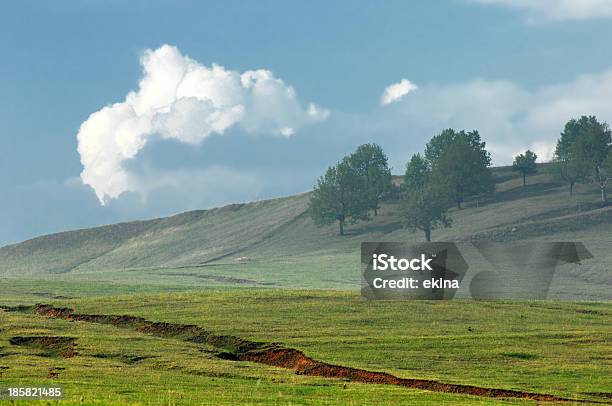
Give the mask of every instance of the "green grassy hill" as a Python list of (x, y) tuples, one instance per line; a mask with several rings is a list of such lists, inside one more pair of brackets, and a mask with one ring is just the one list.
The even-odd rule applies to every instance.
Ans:
[[(358, 287), (358, 250), (361, 241), (423, 241), (423, 233), (402, 229), (397, 202), (384, 203), (379, 215), (369, 222), (362, 222), (348, 227), (346, 236), (337, 236), (337, 226), (318, 227), (313, 224), (306, 211), (309, 197), (308, 193), (290, 197), (188, 212), (166, 218), (118, 224), (39, 237), (0, 249), (0, 277), (39, 277), (90, 278), (107, 273), (103, 282), (129, 278), (134, 283), (145, 274), (148, 281), (158, 280), (160, 285), (180, 287), (205, 285), (276, 285), (296, 287)], [(607, 264), (611, 263), (612, 206), (600, 207), (596, 185), (578, 185), (576, 195), (570, 198), (565, 186), (554, 182), (544, 173), (528, 178), (528, 185), (523, 188), (521, 178), (505, 166), (494, 170), (497, 179), (496, 194), (483, 201), (468, 201), (462, 210), (452, 209), (453, 228), (433, 231), (433, 240), (468, 242), (472, 240), (515, 241), (525, 240), (582, 241), (597, 258), (596, 264), (582, 268), (572, 276), (595, 286), (612, 284), (612, 276)]]

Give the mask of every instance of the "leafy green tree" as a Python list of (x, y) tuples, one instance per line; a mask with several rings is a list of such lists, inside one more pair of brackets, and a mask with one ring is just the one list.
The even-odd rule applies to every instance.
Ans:
[(383, 196), (391, 190), (392, 184), (392, 178), (387, 156), (379, 145), (373, 143), (360, 145), (354, 153), (349, 156), (350, 163), (359, 176), (364, 178), (369, 202), (375, 216), (378, 214), (379, 203)]
[(523, 178), (523, 186), (527, 185), (526, 184), (526, 176), (537, 173), (537, 164), (536, 166), (537, 155), (533, 152), (528, 150), (523, 154), (521, 154), (515, 157), (512, 167), (513, 171), (519, 172)]
[(557, 143), (556, 147), (555, 154), (560, 157), (567, 157), (572, 155), (574, 151), (574, 142), (579, 135), (581, 129), (589, 125), (589, 118), (586, 116), (582, 116), (579, 120), (575, 119), (571, 119), (565, 124), (564, 129), (561, 133), (561, 136)]
[(405, 189), (404, 198), (401, 204), (400, 213), (404, 227), (414, 230), (420, 230), (424, 232), (426, 241), (431, 241), (431, 234), (433, 230), (442, 227), (450, 227), (453, 221), (447, 216), (448, 200), (447, 187), (442, 178), (433, 173), (425, 159), (416, 153), (411, 159), (407, 165), (405, 176)]
[(588, 177), (599, 185), (600, 189), (602, 203), (607, 205), (607, 184), (610, 174), (607, 170), (607, 161), (612, 149), (612, 132), (607, 123), (598, 121), (595, 116), (582, 116), (579, 120), (573, 119), (566, 124), (557, 146), (560, 154), (566, 155), (576, 160), (579, 165), (587, 170)]
[(404, 177), (403, 187), (406, 192), (413, 190), (419, 190), (425, 186), (431, 173), (431, 169), (426, 159), (419, 154), (414, 154), (406, 166), (406, 171)]
[[(569, 195), (572, 197), (576, 183), (586, 180), (588, 176), (589, 169), (586, 163), (581, 158), (581, 154), (575, 142), (579, 134), (581, 125), (579, 124), (579, 120), (571, 119), (566, 123), (558, 141), (557, 142), (550, 168), (554, 177), (562, 180), (569, 185)], [(582, 119), (582, 125), (586, 124), (586, 120)]]
[(588, 173), (588, 169), (585, 164), (585, 163), (580, 160), (575, 158), (574, 155), (569, 153), (555, 152), (551, 164), (549, 165), (549, 169), (554, 178), (564, 181), (569, 187), (569, 195), (572, 197), (576, 183), (580, 182), (586, 179)]
[(344, 235), (344, 228), (346, 223), (353, 224), (360, 220), (369, 220), (368, 212), (371, 206), (367, 193), (367, 189), (363, 177), (358, 174), (350, 164), (348, 157), (346, 157), (335, 166), (329, 167), (325, 174), (319, 179), (312, 193), (309, 205), (309, 213), (316, 225), (328, 225), (338, 221), (339, 235)]
[(468, 132), (464, 130), (458, 131), (449, 128), (444, 130), (439, 134), (433, 137), (426, 146), (425, 153), (425, 157), (432, 166), (436, 163), (441, 156), (456, 140), (461, 139), (468, 143), (473, 150), (478, 152), (478, 159), (482, 166), (487, 167), (491, 166), (491, 158), (489, 153), (486, 149), (486, 143), (481, 140), (479, 133), (475, 130)]
[(459, 209), (466, 197), (490, 193), (494, 190), (494, 181), (492, 173), (489, 168), (491, 161), (490, 154), (485, 148), (485, 143), (481, 141), (477, 131), (468, 132), (462, 131), (457, 132), (449, 128), (433, 138), (427, 145), (425, 155), (433, 172), (444, 178), (449, 190), (449, 196), (456, 204)]

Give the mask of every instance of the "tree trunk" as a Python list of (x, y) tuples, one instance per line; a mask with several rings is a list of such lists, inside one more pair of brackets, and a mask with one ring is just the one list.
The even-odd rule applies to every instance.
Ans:
[(569, 195), (572, 196), (573, 196), (573, 191), (575, 183), (576, 182), (570, 182), (569, 191)]
[(376, 205), (374, 208), (374, 216), (377, 216), (378, 214), (378, 208)]
[(343, 220), (339, 220), (339, 234), (340, 236), (344, 236), (344, 222)]
[(429, 229), (425, 229), (424, 232), (425, 234), (426, 242), (431, 242), (431, 230)]
[(523, 174), (523, 187), (527, 186), (526, 185), (526, 174)]
[(601, 192), (601, 200), (603, 205), (607, 205), (607, 193), (606, 188), (608, 179), (606, 175), (603, 172), (602, 168), (597, 167), (597, 172), (598, 180)]
[(457, 204), (457, 209), (461, 209), (461, 200), (459, 199), (458, 198), (456, 202)]

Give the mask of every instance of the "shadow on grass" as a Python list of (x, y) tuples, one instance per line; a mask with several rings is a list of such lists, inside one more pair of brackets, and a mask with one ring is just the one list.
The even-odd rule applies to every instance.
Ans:
[(367, 222), (359, 223), (345, 230), (345, 236), (357, 236), (363, 234), (374, 233), (389, 234), (402, 228), (402, 225), (400, 221), (394, 221), (390, 223), (378, 224), (367, 223)]
[(492, 197), (493, 202), (506, 202), (518, 200), (533, 197), (545, 196), (559, 192), (559, 189), (564, 185), (554, 182), (544, 182), (546, 183), (529, 184), (517, 187), (504, 191), (496, 192)]

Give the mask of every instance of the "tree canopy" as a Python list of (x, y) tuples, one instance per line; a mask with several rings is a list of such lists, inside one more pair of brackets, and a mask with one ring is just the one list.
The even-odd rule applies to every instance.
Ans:
[(451, 227), (452, 221), (447, 215), (448, 203), (448, 186), (442, 178), (432, 171), (427, 162), (420, 154), (414, 154), (406, 166), (404, 194), (404, 198), (401, 204), (400, 214), (404, 226), (411, 229), (424, 231), (426, 242), (431, 241), (431, 232), (439, 227)]
[(347, 222), (351, 224), (361, 220), (369, 219), (368, 212), (372, 204), (368, 199), (367, 187), (363, 177), (359, 176), (350, 163), (349, 158), (345, 157), (341, 162), (334, 166), (329, 167), (324, 175), (320, 177), (313, 191), (309, 204), (309, 214), (315, 223), (321, 225), (328, 225), (338, 221), (339, 235), (344, 235), (344, 227)]
[(457, 131), (449, 128), (444, 130), (439, 134), (435, 136), (427, 143), (425, 151), (425, 158), (432, 164), (438, 161), (442, 154), (456, 141), (460, 139), (466, 142), (471, 148), (473, 150), (478, 152), (478, 161), (485, 167), (489, 167), (491, 164), (491, 158), (489, 153), (486, 149), (486, 143), (482, 141), (479, 133), (475, 130), (467, 132), (464, 130)]
[[(400, 215), (404, 226), (423, 231), (427, 242), (431, 240), (432, 231), (442, 227), (450, 227), (453, 221), (448, 215), (449, 204), (455, 203), (459, 209), (466, 198), (494, 192), (495, 184), (491, 169), (491, 156), (477, 131), (446, 129), (427, 142), (424, 154), (414, 154), (407, 164), (401, 191)], [(362, 220), (370, 220), (370, 211), (376, 216), (382, 199), (400, 189), (393, 185), (387, 156), (379, 145), (371, 143), (361, 145), (352, 153), (327, 170), (318, 180), (312, 193), (309, 205), (309, 214), (317, 225), (328, 225), (337, 222), (340, 236), (345, 234), (345, 225)], [(591, 180), (600, 186), (602, 203), (607, 203), (606, 189), (608, 181), (612, 176), (612, 132), (607, 123), (598, 121), (595, 116), (584, 116), (567, 121), (557, 143), (553, 159), (549, 167), (554, 175), (568, 183), (570, 196), (577, 182)], [(522, 174), (524, 187), (527, 176), (538, 172), (537, 155), (530, 149), (514, 157), (512, 169)]]
[(612, 148), (612, 132), (607, 123), (598, 121), (595, 116), (583, 116), (578, 119), (572, 119), (567, 122), (557, 144), (553, 161), (557, 168), (557, 173), (570, 184), (570, 195), (575, 182), (584, 179), (589, 179), (597, 183), (600, 188), (602, 203), (607, 204), (607, 193), (606, 189), (608, 180), (612, 175), (608, 169), (608, 161)]
[(479, 133), (475, 131), (456, 131), (452, 129), (447, 129), (438, 135), (434, 136), (426, 146), (425, 156), (431, 168), (440, 178), (444, 178), (448, 189), (448, 195), (456, 204), (459, 209), (466, 197), (492, 192), (494, 188), (494, 179), (489, 167), (491, 163), (490, 153), (485, 149), (486, 143), (481, 141)]
[(350, 164), (358, 176), (362, 177), (365, 183), (366, 191), (370, 205), (370, 209), (374, 211), (374, 215), (377, 215), (380, 201), (386, 193), (390, 191), (392, 178), (387, 156), (379, 145), (373, 143), (360, 145), (349, 157)]
[(406, 192), (413, 190), (418, 190), (424, 187), (428, 180), (431, 170), (427, 161), (418, 153), (413, 156), (406, 166), (406, 171), (404, 177), (403, 187)]
[(519, 172), (523, 178), (523, 186), (527, 185), (526, 184), (526, 176), (537, 173), (537, 164), (536, 166), (537, 155), (533, 152), (528, 150), (523, 154), (517, 155), (514, 159), (512, 167), (513, 171)]

